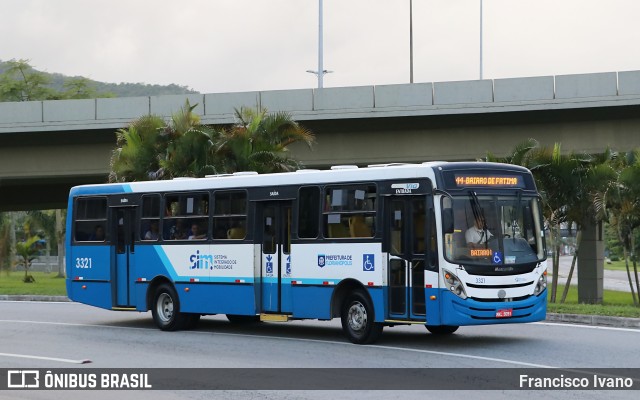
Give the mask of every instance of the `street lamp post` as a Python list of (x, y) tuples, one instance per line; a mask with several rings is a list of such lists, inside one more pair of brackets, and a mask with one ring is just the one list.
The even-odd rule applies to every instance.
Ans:
[(483, 0), (480, 0), (480, 58), (479, 62), (480, 76), (480, 80), (484, 79), (483, 78)]
[(410, 4), (409, 21), (409, 33), (410, 39), (409, 37), (410, 51), (410, 83), (414, 83), (413, 74), (413, 27), (412, 8), (413, 10), (412, 4), (412, 0), (409, 1)]
[(318, 67), (317, 71), (309, 70), (305, 72), (316, 74), (318, 78), (318, 88), (323, 88), (323, 78), (324, 74), (331, 73), (332, 71), (325, 70), (323, 67), (323, 0), (319, 0), (319, 13), (318, 46)]

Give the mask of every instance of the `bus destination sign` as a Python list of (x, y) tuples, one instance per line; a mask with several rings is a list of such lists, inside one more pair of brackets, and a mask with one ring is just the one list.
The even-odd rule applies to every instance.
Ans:
[(455, 177), (455, 183), (457, 187), (465, 187), (469, 186), (482, 187), (523, 187), (522, 177), (517, 175), (478, 175), (456, 174)]

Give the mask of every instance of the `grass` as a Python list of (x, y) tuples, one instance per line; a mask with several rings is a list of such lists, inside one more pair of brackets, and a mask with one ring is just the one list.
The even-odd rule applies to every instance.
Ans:
[(8, 275), (4, 272), (0, 273), (0, 294), (5, 295), (38, 295), (61, 296), (66, 296), (65, 278), (57, 278), (57, 272), (48, 273), (42, 272), (31, 272), (30, 274), (35, 278), (35, 282), (31, 283), (26, 283), (22, 281), (25, 275), (23, 271), (12, 272)]
[[(640, 307), (634, 307), (631, 293), (627, 292), (608, 290), (604, 290), (603, 297), (603, 304), (578, 304), (578, 291), (576, 286), (571, 286), (565, 303), (561, 304), (559, 302), (564, 287), (558, 284), (557, 303), (548, 303), (547, 310), (551, 313), (583, 314), (590, 315), (616, 316), (621, 317), (640, 318)], [(549, 298), (550, 296), (550, 286), (549, 288)]]
[[(612, 261), (611, 264), (605, 263), (604, 266), (605, 269), (610, 270), (626, 271), (625, 261), (624, 260), (621, 260), (617, 261)], [(629, 269), (632, 275), (634, 275), (634, 272), (633, 265), (632, 261), (629, 261)], [(640, 275), (640, 265), (637, 266)]]

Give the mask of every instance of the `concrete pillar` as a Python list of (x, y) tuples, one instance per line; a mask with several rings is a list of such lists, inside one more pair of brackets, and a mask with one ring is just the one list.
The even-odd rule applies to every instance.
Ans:
[(595, 304), (602, 304), (603, 298), (604, 252), (603, 229), (602, 223), (590, 224), (582, 226), (582, 238), (578, 252), (578, 299), (580, 303)]

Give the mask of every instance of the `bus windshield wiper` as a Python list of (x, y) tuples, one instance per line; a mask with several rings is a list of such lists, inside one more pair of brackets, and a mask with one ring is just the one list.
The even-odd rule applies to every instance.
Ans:
[(469, 196), (471, 200), (472, 210), (474, 217), (475, 221), (480, 221), (481, 225), (481, 229), (482, 229), (484, 233), (485, 243), (485, 247), (488, 247), (488, 230), (485, 216), (484, 211), (480, 203), (476, 193), (474, 191), (470, 191)]
[(516, 234), (516, 224), (518, 224), (519, 218), (520, 216), (521, 206), (522, 190), (518, 190), (517, 193), (515, 202), (514, 206), (515, 210), (515, 215), (511, 223), (512, 231), (512, 239), (515, 240)]

